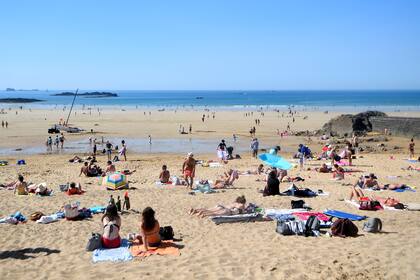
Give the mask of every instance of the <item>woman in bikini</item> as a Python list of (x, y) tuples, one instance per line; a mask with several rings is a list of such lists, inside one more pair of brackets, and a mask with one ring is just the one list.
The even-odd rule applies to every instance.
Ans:
[(238, 171), (230, 169), (228, 172), (225, 172), (221, 179), (219, 179), (215, 181), (215, 185), (216, 186), (212, 187), (216, 189), (225, 188), (229, 186), (232, 186), (234, 181), (239, 178), (239, 176)]
[(161, 238), (159, 233), (160, 229), (159, 222), (155, 218), (155, 211), (150, 207), (146, 207), (142, 213), (142, 222), (140, 228), (140, 235), (138, 238), (144, 245), (146, 252), (149, 247), (158, 247), (161, 243)]
[(28, 193), (28, 186), (26, 182), (24, 181), (24, 177), (21, 175), (18, 176), (18, 181), (15, 183), (14, 188), (14, 193), (18, 195), (27, 195)]
[(103, 228), (102, 243), (103, 247), (108, 248), (116, 248), (120, 247), (121, 243), (121, 239), (119, 233), (121, 225), (121, 219), (118, 213), (117, 208), (115, 204), (110, 204), (107, 208), (105, 213), (102, 219)]
[(220, 215), (234, 215), (243, 213), (243, 212), (245, 208), (246, 201), (245, 196), (240, 196), (236, 198), (235, 202), (229, 205), (225, 206), (220, 204), (215, 206), (215, 207), (207, 209), (206, 208), (190, 209), (189, 214), (191, 215), (195, 215), (199, 217), (219, 216)]

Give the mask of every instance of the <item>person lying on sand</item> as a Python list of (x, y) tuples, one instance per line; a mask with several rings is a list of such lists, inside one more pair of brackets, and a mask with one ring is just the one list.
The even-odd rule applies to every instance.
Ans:
[(264, 173), (264, 168), (263, 164), (260, 164), (257, 168), (256, 170), (252, 171), (253, 170), (248, 170), (244, 172), (240, 172), (241, 175), (260, 175)]
[(83, 159), (82, 159), (76, 155), (77, 156), (75, 156), (69, 160), (69, 162), (74, 163), (84, 162), (83, 161)]
[(235, 215), (243, 213), (243, 212), (245, 208), (246, 201), (245, 196), (240, 196), (236, 198), (234, 203), (225, 206), (220, 204), (212, 208), (206, 209), (207, 208), (190, 209), (189, 214), (191, 215), (195, 215), (199, 217), (219, 216), (220, 215)]
[(105, 213), (102, 218), (103, 233), (102, 238), (102, 246), (105, 248), (116, 248), (120, 247), (121, 239), (119, 234), (121, 225), (121, 219), (118, 213), (117, 208), (115, 204), (110, 204), (107, 208)]
[(169, 182), (170, 180), (170, 173), (167, 169), (167, 166), (165, 165), (162, 166), (162, 171), (160, 172), (159, 179), (161, 183), (165, 183), (165, 184)]
[(320, 173), (328, 173), (332, 172), (331, 168), (328, 167), (327, 164), (323, 163), (321, 167), (317, 168), (315, 168), (316, 171)]
[(334, 180), (343, 180), (344, 178), (344, 169), (341, 167), (337, 165), (339, 164), (334, 164), (334, 168), (333, 177)]
[(14, 194), (21, 195), (27, 195), (28, 193), (27, 183), (24, 181), (24, 177), (21, 175), (18, 176), (18, 180), (14, 185)]
[(73, 182), (72, 181), (69, 185), (69, 187), (67, 191), (67, 194), (70, 195), (82, 194), (83, 192), (81, 185), (79, 183), (77, 184)]
[(230, 186), (232, 186), (234, 181), (239, 178), (238, 171), (231, 169), (229, 171), (224, 173), (221, 177), (221, 179), (216, 180), (213, 188), (216, 189), (226, 188)]

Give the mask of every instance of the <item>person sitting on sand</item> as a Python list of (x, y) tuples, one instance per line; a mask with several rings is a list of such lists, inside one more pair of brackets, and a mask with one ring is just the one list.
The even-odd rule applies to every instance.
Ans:
[(343, 180), (344, 178), (344, 169), (341, 167), (337, 165), (339, 164), (334, 164), (334, 168), (333, 177), (334, 180)]
[(280, 191), (279, 188), (280, 182), (278, 178), (277, 179), (277, 174), (274, 170), (269, 173), (266, 186), (263, 191), (263, 196), (269, 196), (280, 195)]
[(146, 251), (147, 251), (149, 247), (159, 247), (161, 243), (161, 238), (159, 233), (160, 229), (159, 222), (155, 218), (155, 211), (150, 207), (146, 207), (142, 213), (142, 220), (140, 228), (140, 235), (138, 236), (139, 240), (143, 243)]
[(116, 248), (120, 247), (121, 239), (119, 234), (121, 225), (121, 219), (118, 213), (117, 208), (115, 204), (110, 204), (107, 208), (105, 213), (102, 218), (103, 231), (102, 240), (102, 246), (105, 248)]
[(213, 188), (216, 189), (225, 188), (231, 186), (232, 186), (234, 181), (239, 178), (238, 171), (231, 169), (229, 171), (224, 173), (225, 174), (221, 176), (221, 179), (216, 180)]
[(24, 180), (24, 177), (21, 175), (18, 176), (18, 180), (14, 185), (14, 193), (18, 195), (27, 195), (28, 193), (27, 184)]
[(368, 174), (370, 175), (364, 176), (363, 187), (361, 188), (379, 188), (379, 185), (377, 181), (377, 177), (372, 173)]
[(112, 164), (112, 161), (107, 161), (107, 166), (104, 173), (103, 172), (103, 176), (105, 176), (116, 172), (116, 168), (114, 164)]
[(184, 176), (184, 178), (187, 184), (187, 188), (192, 189), (193, 187), (193, 180), (195, 176), (195, 171), (196, 161), (193, 157), (193, 155), (190, 151), (190, 153), (188, 153), (187, 157), (184, 162), (182, 167), (182, 171)]
[(240, 196), (236, 198), (234, 203), (225, 206), (220, 204), (212, 208), (206, 209), (207, 208), (190, 209), (189, 214), (191, 215), (195, 215), (199, 217), (219, 216), (220, 215), (235, 215), (243, 213), (243, 212), (245, 208), (246, 201), (245, 196)]
[(352, 198), (356, 198), (357, 201), (360, 201), (361, 198), (365, 196), (360, 186), (359, 181), (353, 186), (352, 186), (349, 198), (350, 201), (354, 199)]
[(70, 195), (78, 195), (83, 193), (83, 191), (81, 185), (79, 183), (77, 184), (73, 182), (72, 181), (69, 185), (69, 187), (67, 191), (67, 194)]
[(328, 164), (323, 163), (321, 167), (317, 168), (315, 168), (316, 171), (320, 173), (330, 173), (331, 171), (331, 169), (326, 165)]
[(160, 182), (165, 184), (169, 182), (170, 180), (170, 173), (167, 169), (167, 167), (168, 166), (164, 165), (162, 166), (162, 170), (159, 176), (159, 178)]

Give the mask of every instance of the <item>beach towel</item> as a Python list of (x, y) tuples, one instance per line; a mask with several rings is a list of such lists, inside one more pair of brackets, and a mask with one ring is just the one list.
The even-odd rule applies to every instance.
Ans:
[(305, 221), (311, 216), (315, 216), (321, 221), (327, 222), (331, 219), (326, 215), (320, 212), (311, 212), (307, 211), (305, 212), (294, 212), (293, 215), (300, 219), (300, 220)]
[(143, 244), (139, 244), (138, 242), (134, 242), (131, 247), (130, 250), (132, 256), (144, 258), (153, 255), (166, 255), (179, 256), (180, 254), (180, 250), (178, 246), (171, 240), (167, 240), (165, 241), (161, 241), (161, 245), (158, 247), (150, 247), (149, 245), (148, 251), (146, 251)]
[(258, 213), (253, 213), (249, 214), (245, 214), (231, 215), (215, 216), (209, 218), (213, 221), (216, 225), (224, 223), (231, 223), (244, 222), (248, 222), (263, 221), (264, 219), (262, 215)]
[(194, 190), (192, 190), (196, 193), (212, 193), (217, 192), (213, 189), (212, 189), (211, 185), (213, 182), (209, 180), (208, 183), (209, 184), (200, 184), (199, 181), (196, 181), (196, 186)]
[(90, 210), (92, 214), (96, 214), (103, 213), (105, 212), (106, 208), (105, 206), (92, 206), (94, 207), (90, 207), (89, 210)]
[(222, 167), (223, 165), (221, 163), (217, 162), (211, 162), (207, 165), (209, 165), (209, 167), (213, 168)]
[(155, 185), (159, 186), (172, 185), (172, 181), (170, 181), (166, 183), (164, 183), (160, 181), (156, 181), (155, 184)]
[(101, 262), (116, 262), (129, 261), (133, 259), (133, 257), (130, 251), (129, 247), (129, 243), (127, 239), (122, 239), (121, 246), (118, 248), (111, 249), (107, 249), (103, 248), (94, 250), (92, 254), (92, 260), (94, 263)]
[(413, 159), (412, 159), (404, 159), (407, 161), (411, 163), (416, 163), (420, 161)]
[(408, 186), (406, 186), (406, 187), (398, 189), (394, 189), (393, 191), (396, 192), (404, 192), (408, 191), (412, 192), (416, 192), (417, 191), (412, 188)]
[(327, 210), (323, 213), (329, 216), (343, 219), (347, 219), (355, 221), (358, 221), (363, 220), (367, 218), (366, 216), (362, 216), (349, 213), (336, 210)]
[(341, 161), (336, 162), (337, 165), (342, 166), (349, 166), (349, 162), (344, 160), (339, 160)]

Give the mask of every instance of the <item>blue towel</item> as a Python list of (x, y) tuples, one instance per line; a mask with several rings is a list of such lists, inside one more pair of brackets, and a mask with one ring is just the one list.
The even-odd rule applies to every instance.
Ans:
[(407, 191), (416, 192), (415, 190), (410, 187), (406, 186), (405, 188), (397, 189), (393, 190), (393, 191), (398, 192), (403, 192)]
[(328, 210), (323, 212), (325, 214), (332, 217), (341, 218), (346, 219), (346, 218), (354, 221), (358, 221), (366, 219), (366, 216), (361, 216), (349, 213), (336, 210)]
[(88, 209), (93, 213), (91, 214), (95, 214), (104, 213), (106, 209), (106, 207), (102, 206), (94, 206)]
[(130, 252), (129, 248), (129, 244), (128, 240), (124, 239), (123, 239), (119, 248), (111, 249), (105, 249), (103, 248), (94, 250), (92, 256), (92, 260), (94, 263), (99, 262), (106, 262), (104, 261), (116, 262), (129, 261), (133, 259), (133, 257)]

